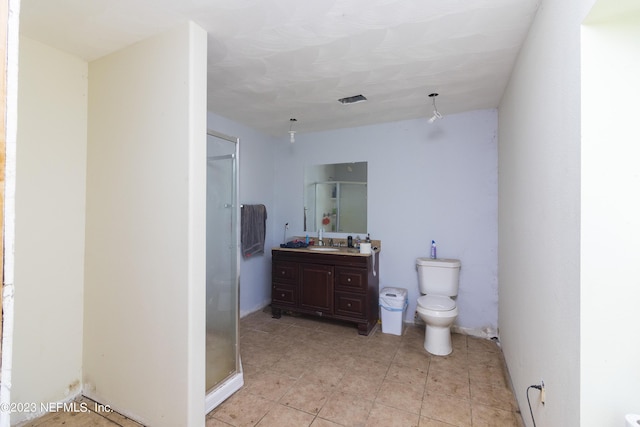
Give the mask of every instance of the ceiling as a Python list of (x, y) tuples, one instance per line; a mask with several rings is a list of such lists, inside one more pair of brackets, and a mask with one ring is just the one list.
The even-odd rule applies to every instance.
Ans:
[[(194, 21), (208, 32), (208, 110), (271, 135), (287, 135), (292, 117), (297, 119), (294, 129), (301, 133), (432, 116), (431, 92), (440, 93), (436, 100), (438, 110), (444, 115), (498, 106), (519, 50), (534, 17), (540, 0), (21, 0), (21, 34), (90, 61), (190, 20)], [(337, 99), (363, 94), (368, 101), (343, 106)]]

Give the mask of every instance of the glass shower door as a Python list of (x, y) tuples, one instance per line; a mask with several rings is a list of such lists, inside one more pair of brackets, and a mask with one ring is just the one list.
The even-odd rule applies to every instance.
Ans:
[[(242, 376), (239, 360), (238, 334), (239, 312), (239, 242), (238, 223), (239, 211), (237, 199), (237, 162), (238, 144), (237, 139), (209, 132), (207, 138), (206, 265), (206, 376), (207, 412), (242, 385)], [(224, 391), (230, 383), (236, 383), (239, 374), (239, 387)], [(213, 397), (216, 393), (222, 389), (222, 396)]]

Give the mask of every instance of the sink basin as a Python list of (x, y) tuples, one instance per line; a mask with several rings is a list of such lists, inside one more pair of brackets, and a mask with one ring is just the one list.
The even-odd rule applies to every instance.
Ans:
[(327, 252), (335, 252), (340, 250), (339, 248), (329, 247), (315, 246), (314, 246), (306, 248), (308, 249), (316, 251)]

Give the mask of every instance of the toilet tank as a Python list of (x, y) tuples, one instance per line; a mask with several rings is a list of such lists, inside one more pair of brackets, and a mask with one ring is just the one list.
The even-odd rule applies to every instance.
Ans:
[(448, 296), (456, 296), (458, 293), (459, 275), (461, 264), (460, 260), (439, 258), (438, 259), (426, 258), (417, 258), (416, 263), (418, 272), (419, 286), (421, 294), (432, 294)]

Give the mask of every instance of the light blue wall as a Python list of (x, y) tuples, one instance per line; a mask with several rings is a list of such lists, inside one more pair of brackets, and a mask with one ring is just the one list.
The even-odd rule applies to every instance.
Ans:
[[(405, 320), (412, 322), (419, 293), (415, 265), (416, 257), (428, 256), (431, 239), (437, 240), (439, 257), (459, 258), (462, 262), (459, 302), (460, 314), (458, 324), (464, 328), (495, 331), (497, 327), (497, 114), (494, 109), (448, 116), (432, 125), (425, 120), (413, 120), (309, 134), (299, 132), (293, 145), (284, 137), (276, 139), (273, 223), (279, 225), (290, 222), (292, 235), (303, 235), (303, 185), (304, 167), (308, 165), (357, 161), (368, 161), (368, 226), (372, 239), (382, 239), (382, 251), (380, 257), (380, 287), (393, 286), (407, 288), (409, 292), (409, 306)], [(281, 239), (282, 232), (280, 225), (274, 229), (273, 240)]]
[[(291, 144), (287, 135), (276, 139), (209, 113), (209, 128), (241, 138), (241, 156), (240, 198), (242, 203), (264, 203), (268, 207), (267, 248), (276, 246), (283, 240), (284, 224), (290, 223), (288, 236), (303, 235), (303, 183), (305, 166), (326, 163), (367, 161), (369, 182), (369, 229), (372, 238), (383, 240), (380, 258), (380, 287), (391, 286), (408, 288), (410, 302), (405, 321), (412, 322), (419, 293), (415, 265), (416, 257), (428, 256), (431, 239), (437, 240), (439, 257), (459, 258), (462, 262), (458, 325), (475, 333), (495, 333), (497, 326), (497, 114), (495, 110), (484, 110), (449, 116), (433, 125), (424, 120), (413, 120), (309, 134), (298, 132), (295, 144)], [(262, 257), (242, 262), (241, 277), (241, 314), (252, 312), (268, 304), (270, 297), (270, 253)]]

